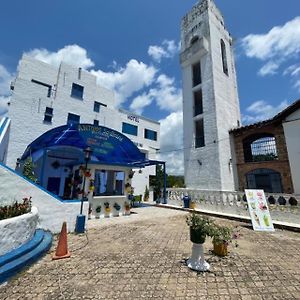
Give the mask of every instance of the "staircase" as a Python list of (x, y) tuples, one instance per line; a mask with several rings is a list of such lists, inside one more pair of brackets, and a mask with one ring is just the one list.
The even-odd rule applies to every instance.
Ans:
[(0, 256), (0, 284), (5, 282), (11, 277), (25, 267), (30, 265), (37, 260), (50, 249), (52, 242), (52, 233), (48, 232), (41, 229), (37, 229), (32, 239), (25, 244), (14, 250), (4, 255)]

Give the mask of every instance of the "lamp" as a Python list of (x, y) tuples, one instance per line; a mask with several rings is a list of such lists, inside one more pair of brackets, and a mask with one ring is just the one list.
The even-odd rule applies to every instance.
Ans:
[(83, 213), (83, 202), (86, 201), (85, 185), (86, 183), (86, 172), (88, 163), (91, 158), (92, 150), (90, 147), (88, 147), (83, 150), (84, 154), (85, 166), (83, 182), (83, 192), (81, 200), (80, 214), (77, 217), (75, 231), (77, 233), (84, 233), (85, 229), (85, 215), (81, 214)]

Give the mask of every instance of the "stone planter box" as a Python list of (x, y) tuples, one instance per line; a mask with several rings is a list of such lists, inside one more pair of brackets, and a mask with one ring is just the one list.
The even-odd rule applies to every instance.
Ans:
[(0, 256), (5, 254), (19, 247), (25, 243), (32, 238), (35, 232), (37, 226), (38, 220), (38, 211), (36, 207), (32, 207), (31, 212), (23, 215), (3, 220), (0, 221)]

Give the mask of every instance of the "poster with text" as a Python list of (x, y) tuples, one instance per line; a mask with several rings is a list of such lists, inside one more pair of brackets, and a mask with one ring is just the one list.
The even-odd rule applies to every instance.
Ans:
[(248, 204), (248, 207), (250, 215), (252, 222), (253, 229), (256, 231), (274, 231), (274, 227), (271, 218), (266, 199), (265, 194), (263, 190), (250, 190), (246, 189), (245, 192)]

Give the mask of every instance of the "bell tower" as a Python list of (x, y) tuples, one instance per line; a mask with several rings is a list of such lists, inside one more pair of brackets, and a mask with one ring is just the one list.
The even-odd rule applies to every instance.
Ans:
[(181, 47), (180, 61), (182, 70), (183, 92), (184, 153), (185, 181), (188, 188), (192, 188), (212, 190), (234, 190), (234, 180), (229, 130), (240, 125), (240, 114), (234, 58), (232, 48), (232, 39), (225, 27), (223, 17), (212, 0), (202, 0), (197, 3), (187, 15), (183, 17), (181, 25)]

